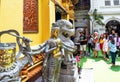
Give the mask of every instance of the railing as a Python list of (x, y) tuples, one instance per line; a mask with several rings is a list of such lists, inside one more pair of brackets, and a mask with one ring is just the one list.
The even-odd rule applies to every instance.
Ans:
[(28, 82), (32, 80), (33, 81), (34, 81), (41, 76), (41, 73), (43, 61), (43, 54), (45, 53), (33, 56), (33, 62), (34, 64), (32, 66), (28, 65), (24, 67), (20, 74), (22, 81), (23, 82)]

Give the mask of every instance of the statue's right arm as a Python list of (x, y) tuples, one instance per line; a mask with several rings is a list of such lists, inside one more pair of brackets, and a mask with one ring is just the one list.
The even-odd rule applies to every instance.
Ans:
[(57, 46), (52, 48), (51, 49), (49, 44), (46, 44), (45, 51), (45, 53), (50, 53), (57, 48)]
[(43, 47), (43, 48), (37, 51), (28, 52), (28, 54), (33, 55), (37, 55), (42, 53), (43, 51), (44, 53), (45, 47)]
[(46, 44), (45, 49), (44, 58), (43, 67), (46, 67), (49, 54), (47, 53), (48, 51), (50, 46), (48, 45), (50, 44)]
[(32, 55), (36, 55), (40, 54), (45, 51), (46, 45), (46, 41), (45, 43), (35, 46), (31, 48), (31, 52), (28, 52), (28, 54)]

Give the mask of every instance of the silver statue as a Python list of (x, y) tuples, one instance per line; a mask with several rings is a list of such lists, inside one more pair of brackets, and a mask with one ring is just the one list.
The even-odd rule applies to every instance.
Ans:
[(77, 67), (76, 60), (73, 55), (73, 51), (74, 53), (76, 49), (76, 46), (75, 46), (73, 41), (71, 40), (71, 36), (74, 35), (74, 31), (75, 31), (71, 23), (72, 22), (70, 22), (67, 20), (62, 19), (60, 20), (59, 20), (56, 22), (57, 24), (60, 28), (59, 38), (61, 39), (62, 43), (62, 47), (63, 47), (65, 52), (63, 53), (65, 53), (65, 57), (61, 65), (61, 69), (60, 74), (59, 82), (78, 82), (79, 77), (78, 73), (77, 69), (78, 71)]
[[(30, 63), (30, 65), (33, 65), (32, 57), (30, 56), (35, 55), (42, 53), (43, 51), (44, 53), (45, 45), (47, 43), (44, 43), (40, 45), (37, 46), (39, 47), (31, 49), (30, 42), (32, 42), (31, 40), (25, 37), (20, 37), (19, 33), (15, 30), (5, 30), (7, 31), (2, 31), (0, 32), (0, 36), (4, 34), (8, 34), (13, 36), (17, 38), (16, 39), (19, 49), (19, 51), (17, 55), (15, 54), (16, 50), (15, 52), (16, 44), (14, 43), (0, 43), (0, 82), (21, 82), (20, 74), (21, 70), (25, 67), (26, 64)], [(24, 57), (20, 58), (21, 53), (22, 55), (23, 53)]]
[(62, 46), (64, 47), (65, 51), (65, 57), (64, 64), (68, 65), (69, 67), (69, 68), (73, 66), (74, 65), (69, 65), (75, 63), (75, 58), (73, 56), (73, 52), (75, 51), (75, 47), (74, 43), (70, 38), (73, 34), (74, 36), (74, 32), (75, 30), (73, 28), (72, 24), (67, 20), (65, 20), (61, 19), (63, 20), (58, 20), (57, 23), (60, 28), (59, 38), (62, 40)]
[(60, 72), (61, 66), (62, 57), (64, 56), (64, 49), (62, 48), (61, 41), (58, 37), (59, 31), (59, 27), (55, 24), (57, 23), (53, 23), (51, 31), (51, 36), (49, 40), (47, 41), (45, 51), (45, 59), (43, 65), (44, 70), (43, 73), (43, 82), (58, 82)]
[[(19, 51), (18, 55), (22, 54), (26, 55), (20, 60), (18, 60), (17, 55), (16, 57), (15, 50), (16, 44), (14, 43), (0, 43), (0, 82), (20, 82), (21, 80), (20, 76), (19, 75), (19, 74), (22, 69), (28, 62), (32, 65), (33, 64), (31, 56), (28, 54), (26, 53), (31, 51), (29, 43), (32, 41), (30, 40), (29, 39), (24, 37), (20, 37), (18, 32), (15, 30), (8, 30), (6, 31), (2, 31), (0, 32), (0, 36), (3, 34), (9, 34), (16, 37), (16, 38), (19, 48), (20, 51)], [(20, 39), (22, 39), (23, 44), (21, 44)]]
[[(78, 74), (73, 71), (75, 71), (74, 64), (76, 64), (76, 62), (73, 56), (73, 52), (75, 51), (75, 47), (74, 43), (70, 40), (70, 38), (74, 33), (74, 28), (73, 30), (72, 25), (69, 21), (65, 20), (60, 20), (53, 24), (51, 31), (51, 36), (49, 40), (48, 40), (44, 43), (40, 45), (39, 44), (37, 48), (31, 48), (30, 45), (31, 40), (27, 38), (23, 37), (20, 37), (19, 33), (17, 31), (13, 30), (1, 31), (0, 33), (0, 37), (2, 34), (6, 34), (6, 33), (16, 37), (17, 42), (19, 49), (19, 51), (17, 55), (15, 55), (15, 44), (3, 43), (0, 44), (0, 81), (3, 82), (20, 82), (21, 80), (20, 76), (19, 75), (20, 72), (27, 63), (29, 63), (33, 66), (32, 57), (30, 56), (39, 54), (42, 52), (46, 53), (45, 54), (44, 57), (43, 68), (42, 72), (43, 71), (42, 75), (43, 79), (44, 82), (75, 82), (74, 79), (76, 78), (76, 74)], [(66, 67), (65, 70), (62, 70), (61, 68), (61, 64), (62, 60)], [(63, 78), (60, 80), (59, 79), (59, 75), (62, 75), (59, 73), (62, 73), (64, 78)], [(25, 56), (21, 59), (19, 59), (19, 58), (22, 53)], [(69, 78), (69, 81), (65, 80)], [(61, 81), (62, 79), (64, 80), (62, 81)], [(59, 33), (59, 38), (58, 36)], [(63, 59), (64, 56), (64, 61)], [(68, 76), (67, 78), (65, 77)], [(63, 71), (60, 71), (61, 70)], [(72, 75), (74, 76), (71, 76)]]

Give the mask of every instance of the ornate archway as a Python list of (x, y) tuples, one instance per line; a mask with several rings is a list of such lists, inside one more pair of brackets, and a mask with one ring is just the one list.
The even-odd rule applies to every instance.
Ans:
[(115, 30), (116, 33), (120, 34), (120, 22), (116, 20), (111, 20), (109, 21), (108, 21), (105, 27), (106, 27), (106, 31), (109, 35), (113, 29), (114, 30)]

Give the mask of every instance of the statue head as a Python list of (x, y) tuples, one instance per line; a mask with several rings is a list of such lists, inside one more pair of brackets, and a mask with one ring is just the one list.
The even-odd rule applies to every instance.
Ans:
[(51, 34), (52, 39), (53, 38), (57, 38), (59, 33), (59, 28), (57, 24), (56, 23), (52, 23)]
[(71, 22), (67, 20), (62, 19), (60, 20), (59, 20), (56, 22), (57, 24), (60, 28), (60, 34), (62, 34), (66, 37), (70, 37), (70, 36), (74, 35), (74, 31), (75, 31), (73, 28), (73, 26)]

